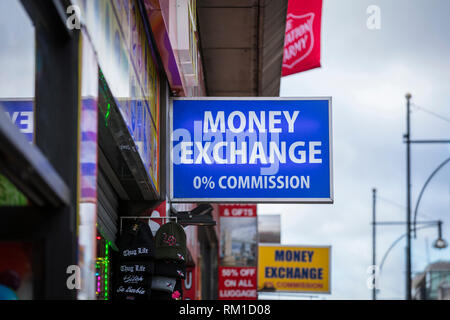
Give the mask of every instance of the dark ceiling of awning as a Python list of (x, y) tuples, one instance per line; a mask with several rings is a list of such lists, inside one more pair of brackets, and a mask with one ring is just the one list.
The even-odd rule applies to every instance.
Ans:
[(207, 92), (209, 96), (279, 96), (282, 60), (287, 7), (287, 0), (198, 0), (198, 12), (200, 41)]

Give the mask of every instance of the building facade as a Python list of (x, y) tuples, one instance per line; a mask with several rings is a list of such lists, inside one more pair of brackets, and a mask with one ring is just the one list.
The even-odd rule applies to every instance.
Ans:
[(413, 280), (413, 290), (414, 294), (413, 296), (415, 300), (450, 300), (450, 262), (440, 261), (431, 264), (427, 266), (424, 272), (417, 275)]

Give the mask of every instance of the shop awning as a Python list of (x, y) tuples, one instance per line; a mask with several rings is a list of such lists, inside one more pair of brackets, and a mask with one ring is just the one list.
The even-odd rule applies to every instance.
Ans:
[(287, 6), (287, 0), (198, 0), (198, 17), (202, 58), (207, 92), (208, 96), (279, 96)]

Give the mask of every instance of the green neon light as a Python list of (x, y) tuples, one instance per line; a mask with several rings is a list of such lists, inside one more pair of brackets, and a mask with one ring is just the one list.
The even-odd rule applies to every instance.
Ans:
[(108, 125), (108, 119), (110, 115), (110, 110), (111, 106), (109, 102), (107, 106), (107, 111), (105, 117), (105, 123), (107, 127)]
[[(105, 245), (105, 256), (104, 267), (105, 265), (104, 274), (105, 274), (104, 279), (104, 296), (105, 300), (108, 300), (108, 273), (109, 255), (109, 247), (110, 243), (108, 240)], [(106, 120), (108, 118), (109, 114), (110, 104), (108, 104), (108, 111), (106, 116)]]

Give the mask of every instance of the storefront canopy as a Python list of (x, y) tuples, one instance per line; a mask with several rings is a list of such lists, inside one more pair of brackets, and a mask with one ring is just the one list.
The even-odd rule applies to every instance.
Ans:
[(198, 15), (201, 49), (207, 93), (210, 96), (279, 96), (287, 6), (287, 0), (198, 0)]

